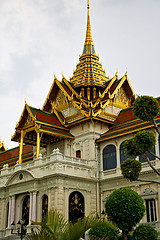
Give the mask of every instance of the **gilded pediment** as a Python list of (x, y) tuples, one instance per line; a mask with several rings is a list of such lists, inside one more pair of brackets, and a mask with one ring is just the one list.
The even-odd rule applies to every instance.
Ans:
[(127, 96), (127, 95), (123, 89), (122, 87), (119, 89), (118, 90), (114, 97), (113, 101), (113, 105), (122, 109), (129, 107), (130, 107), (130, 100)]
[(55, 100), (55, 106), (56, 110), (61, 111), (69, 108), (71, 104), (69, 102), (66, 96), (65, 96), (61, 90), (59, 90), (57, 96)]

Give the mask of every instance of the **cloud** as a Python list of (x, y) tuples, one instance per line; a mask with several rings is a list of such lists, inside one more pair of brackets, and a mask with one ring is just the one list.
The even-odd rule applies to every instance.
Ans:
[[(2, 0), (0, 3), (0, 97), (1, 106), (0, 131), (0, 137), (4, 139), (7, 147), (14, 146), (10, 141), (10, 136), (14, 133), (15, 123), (18, 122), (24, 106), (24, 98), (31, 105), (38, 108), (42, 107), (51, 86), (54, 75), (60, 80), (63, 73), (68, 80), (71, 75), (78, 61), (78, 57), (82, 52), (85, 37), (87, 4), (87, 0), (37, 0)], [(160, 50), (159, 46), (160, 38), (159, 28), (160, 18), (160, 1), (154, 0), (91, 0), (90, 5), (92, 34), (95, 45), (96, 51), (99, 55), (107, 74), (111, 77), (115, 74), (117, 69), (120, 77), (123, 76), (127, 68), (130, 81), (135, 93), (142, 94), (147, 94), (155, 96), (159, 96), (159, 81), (157, 82), (159, 71), (159, 60)]]

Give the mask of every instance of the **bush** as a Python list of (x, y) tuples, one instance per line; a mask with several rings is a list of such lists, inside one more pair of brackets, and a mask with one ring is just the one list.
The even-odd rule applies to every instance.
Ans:
[(158, 240), (158, 234), (156, 230), (151, 226), (146, 224), (141, 224), (143, 225), (140, 225), (134, 230), (133, 235), (133, 240)]
[(130, 189), (117, 189), (119, 190), (114, 190), (114, 191), (107, 199), (105, 205), (106, 212), (108, 216), (109, 220), (113, 221), (122, 231), (123, 233), (127, 233), (132, 230), (132, 229), (141, 219), (144, 216), (145, 210), (144, 202), (140, 195), (139, 195), (134, 191)]
[(158, 101), (154, 98), (150, 96), (141, 96), (137, 97), (134, 103), (133, 107), (133, 111), (136, 116), (142, 120), (146, 121), (150, 121), (155, 117), (158, 115), (159, 111), (159, 106)]
[(142, 167), (140, 166), (142, 165), (141, 162), (138, 161), (134, 159), (131, 159), (127, 158), (121, 165), (121, 170), (124, 178), (125, 178), (131, 181), (136, 181), (138, 178)]
[(105, 223), (105, 225), (103, 226), (96, 226), (90, 229), (89, 234), (90, 240), (94, 240), (98, 239), (101, 240), (99, 239), (108, 240), (116, 240), (118, 235), (118, 233), (116, 229), (117, 228), (113, 228), (112, 225)]

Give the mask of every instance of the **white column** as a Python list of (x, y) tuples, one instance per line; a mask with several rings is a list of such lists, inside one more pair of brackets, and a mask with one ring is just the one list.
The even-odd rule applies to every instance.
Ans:
[(37, 193), (35, 192), (33, 192), (33, 196), (32, 209), (32, 221), (36, 221), (37, 205)]
[(64, 191), (64, 215), (67, 220), (68, 220), (68, 216), (69, 217), (68, 215), (69, 209), (69, 203), (68, 205), (69, 201), (69, 195), (68, 188), (65, 188)]
[(11, 223), (11, 211), (12, 203), (12, 199), (13, 198), (9, 197), (9, 206), (8, 219), (8, 227), (10, 227)]
[(119, 170), (120, 166), (120, 147), (116, 147), (116, 151), (117, 161), (117, 167)]
[(42, 203), (40, 195), (40, 194), (38, 191), (37, 198), (37, 220), (39, 223), (42, 219)]
[(48, 191), (48, 211), (52, 208), (51, 201), (52, 203), (52, 199), (50, 198), (52, 198), (52, 194), (51, 193), (52, 189), (51, 187)]
[(29, 215), (29, 224), (31, 224), (32, 218), (32, 212), (33, 198), (33, 194), (34, 193), (30, 192), (30, 202)]
[(58, 208), (58, 189), (59, 188), (55, 187), (55, 208)]
[(11, 203), (11, 224), (15, 219), (15, 196), (12, 196)]
[(156, 202), (157, 202), (157, 221), (160, 221), (160, 187), (158, 184), (158, 198)]
[[(9, 216), (5, 216), (5, 212), (6, 214), (8, 210), (7, 209), (6, 207), (9, 205), (6, 205), (5, 203), (5, 199), (2, 199), (2, 213), (0, 214), (2, 214), (1, 218), (2, 216), (1, 221), (1, 229), (2, 229), (6, 228), (6, 224), (7, 218)], [(5, 204), (6, 206), (5, 208)]]

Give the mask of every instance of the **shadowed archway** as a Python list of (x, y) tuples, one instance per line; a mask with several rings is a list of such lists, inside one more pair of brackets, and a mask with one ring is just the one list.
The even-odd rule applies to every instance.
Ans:
[(71, 193), (69, 197), (69, 221), (74, 222), (76, 222), (79, 218), (83, 218), (84, 216), (84, 199), (83, 195), (79, 192), (77, 191), (75, 191)]

